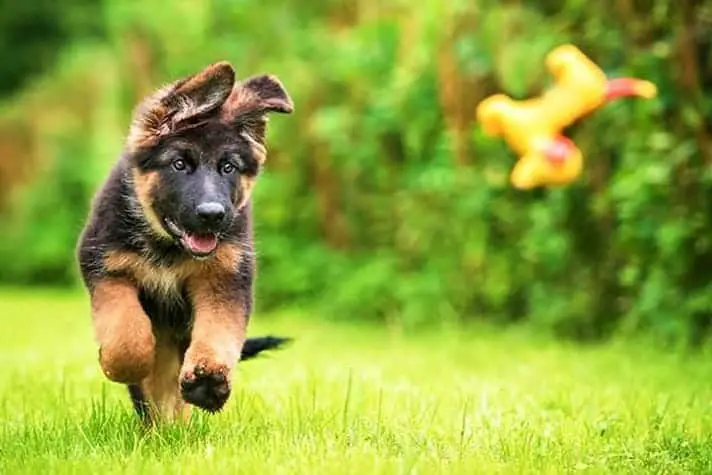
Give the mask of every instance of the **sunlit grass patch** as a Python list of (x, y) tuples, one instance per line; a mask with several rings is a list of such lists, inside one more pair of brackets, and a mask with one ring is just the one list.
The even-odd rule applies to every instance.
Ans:
[(399, 336), (371, 326), (321, 323), (294, 315), (256, 316), (251, 334), (277, 333), (297, 338), (289, 348), (240, 366), (232, 397), (225, 411), (215, 416), (200, 414), (187, 426), (174, 426), (146, 432), (137, 424), (123, 387), (104, 381), (98, 367), (84, 297), (49, 293), (0, 293), (0, 363), (0, 473), (205, 473), (429, 473), (699, 473), (712, 471), (712, 390), (712, 365), (702, 357), (663, 354), (635, 344), (577, 347), (518, 332), (477, 331)]

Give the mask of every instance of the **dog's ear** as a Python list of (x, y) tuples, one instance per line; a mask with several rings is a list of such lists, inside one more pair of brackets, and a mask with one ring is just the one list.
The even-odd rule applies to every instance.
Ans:
[(198, 73), (172, 83), (160, 89), (142, 101), (135, 110), (127, 145), (132, 149), (154, 145), (160, 137), (169, 134), (197, 121), (206, 114), (215, 110), (224, 104), (233, 89), (235, 81), (235, 72), (232, 66), (226, 62), (218, 62), (207, 67)]
[(248, 79), (240, 83), (236, 84), (231, 94), (225, 102), (222, 109), (222, 119), (227, 123), (244, 128), (246, 132), (259, 142), (263, 142), (266, 123), (268, 113), (274, 112), (287, 114), (292, 113), (294, 108), (292, 99), (279, 79), (271, 75), (260, 75)]

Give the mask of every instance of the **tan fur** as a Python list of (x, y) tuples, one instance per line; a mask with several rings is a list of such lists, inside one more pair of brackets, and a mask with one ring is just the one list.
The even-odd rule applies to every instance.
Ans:
[(176, 292), (179, 283), (186, 278), (182, 273), (182, 269), (163, 267), (154, 265), (148, 262), (144, 257), (132, 252), (108, 251), (104, 259), (104, 266), (107, 271), (114, 272), (125, 272), (141, 287), (166, 295)]
[[(257, 162), (262, 166), (266, 162), (267, 152), (265, 146), (255, 139), (250, 133), (243, 131), (241, 135), (250, 145), (252, 153)], [(247, 203), (251, 196), (256, 181), (256, 177), (248, 176), (240, 176), (240, 182), (241, 200), (236, 204), (238, 208), (242, 208)]]
[(264, 111), (278, 111), (284, 113), (289, 113), (293, 112), (294, 105), (279, 79), (273, 75), (263, 75), (258, 77), (254, 77), (235, 85), (231, 93), (223, 105), (221, 119), (227, 123), (231, 123), (245, 115), (253, 115), (252, 119), (258, 119), (252, 114), (256, 113), (261, 116), (259, 121), (264, 123), (265, 116)]
[(230, 243), (231, 244), (221, 244), (219, 248), (217, 249), (214, 260), (215, 260), (214, 266), (217, 269), (210, 269), (213, 270), (217, 270), (221, 274), (226, 271), (233, 273), (242, 256), (241, 248), (238, 245)]
[(160, 420), (171, 421), (184, 415), (188, 415), (189, 411), (180, 394), (179, 377), (181, 365), (179, 348), (172, 340), (169, 335), (158, 334), (157, 338), (154, 362), (149, 376), (142, 381), (140, 386), (148, 401), (152, 421), (156, 422)]
[(135, 286), (129, 281), (122, 279), (105, 279), (97, 284), (91, 295), (92, 316), (96, 338), (100, 347), (100, 364), (107, 378), (113, 381), (128, 384), (137, 383), (147, 376), (153, 363), (155, 343), (151, 322), (141, 306)]
[(132, 170), (134, 186), (139, 203), (147, 220), (153, 231), (162, 236), (167, 238), (171, 237), (161, 224), (160, 220), (153, 209), (152, 202), (153, 204), (152, 192), (159, 184), (159, 176), (157, 172), (152, 171), (142, 174), (136, 169)]
[(161, 135), (169, 132), (168, 125), (163, 123), (164, 118), (168, 112), (167, 108), (160, 102), (173, 91), (173, 85), (168, 85), (157, 90), (152, 97), (148, 98), (144, 103), (140, 104), (135, 113), (135, 117), (131, 124), (126, 142), (128, 150), (132, 153), (141, 148), (145, 148), (155, 145)]
[(246, 176), (242, 176), (239, 183), (241, 192), (241, 199), (237, 205), (238, 209), (243, 208), (250, 198), (256, 182), (256, 177)]
[(196, 276), (188, 281), (188, 287), (194, 303), (195, 313), (191, 338), (191, 344), (186, 353), (185, 360), (181, 374), (182, 378), (191, 378), (194, 371), (198, 367), (208, 374), (221, 373), (225, 375), (228, 381), (232, 370), (238, 362), (245, 339), (247, 322), (246, 310), (241, 302), (219, 297), (222, 293), (221, 282), (223, 276), (219, 273), (210, 275)]
[(249, 133), (244, 131), (239, 135), (249, 143), (254, 157), (259, 164), (262, 165), (265, 163), (267, 155), (267, 151), (264, 145), (258, 141)]
[(258, 94), (242, 85), (236, 85), (223, 106), (221, 120), (227, 123), (230, 123), (236, 119), (239, 115), (259, 107), (262, 102), (262, 100)]
[(167, 267), (154, 265), (138, 254), (130, 252), (108, 251), (104, 259), (104, 266), (107, 271), (116, 272), (124, 272), (131, 276), (138, 285), (144, 288), (168, 295), (177, 291), (178, 287), (190, 277), (206, 278), (214, 273), (223, 274), (227, 272), (233, 272), (238, 263), (241, 256), (241, 251), (238, 245), (230, 243), (221, 243), (213, 257), (205, 260), (197, 260), (191, 259), (180, 262), (173, 266)]

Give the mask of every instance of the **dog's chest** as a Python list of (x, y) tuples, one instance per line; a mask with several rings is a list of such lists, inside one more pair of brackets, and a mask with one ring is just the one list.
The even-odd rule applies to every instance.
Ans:
[(163, 296), (167, 299), (180, 294), (185, 286), (192, 280), (198, 279), (206, 270), (206, 266), (197, 261), (188, 260), (169, 264), (165, 264), (153, 261), (143, 256), (133, 252), (109, 251), (104, 258), (104, 265), (107, 271), (128, 275), (134, 280), (139, 287), (153, 294)]
[(172, 327), (176, 330), (184, 330), (189, 327), (192, 316), (192, 306), (190, 298), (190, 287), (205, 274), (206, 265), (197, 261), (184, 261), (169, 265), (154, 262), (136, 253), (110, 251), (105, 257), (105, 266), (108, 271), (130, 277), (137, 285), (142, 306), (155, 325)]
[(180, 294), (183, 287), (188, 276), (179, 269), (171, 267), (147, 266), (138, 269), (134, 269), (135, 278), (141, 287), (153, 294), (160, 295), (166, 299), (170, 299), (174, 298)]
[(166, 331), (174, 336), (179, 340), (188, 338), (189, 332), (192, 325), (193, 313), (193, 306), (187, 293), (185, 288), (179, 289), (174, 292), (156, 292), (142, 286), (139, 293), (139, 299), (144, 310), (149, 317), (155, 329), (161, 331)]

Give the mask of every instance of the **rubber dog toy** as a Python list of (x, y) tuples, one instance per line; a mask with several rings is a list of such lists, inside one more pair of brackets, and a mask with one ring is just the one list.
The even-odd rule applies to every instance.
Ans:
[(569, 184), (580, 176), (583, 166), (583, 154), (573, 142), (562, 134), (563, 129), (611, 101), (623, 97), (654, 98), (658, 92), (656, 86), (648, 81), (629, 77), (609, 79), (599, 67), (574, 46), (568, 44), (557, 47), (548, 54), (545, 60), (546, 67), (554, 79), (554, 85), (538, 97), (525, 100), (515, 100), (503, 94), (496, 94), (485, 99), (477, 107), (477, 118), (488, 135), (500, 137), (520, 156), (510, 175), (511, 184), (517, 189), (530, 189), (540, 186), (559, 186)]

